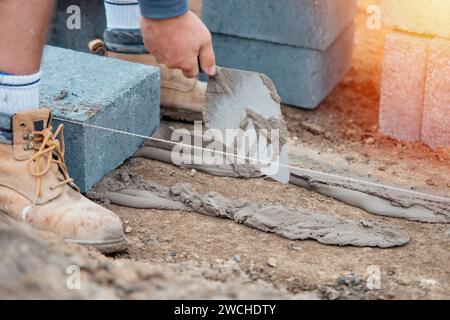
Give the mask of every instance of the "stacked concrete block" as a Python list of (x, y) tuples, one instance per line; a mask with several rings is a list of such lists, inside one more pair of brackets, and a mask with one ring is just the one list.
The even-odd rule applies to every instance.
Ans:
[(86, 192), (106, 174), (118, 166), (135, 152), (147, 136), (151, 135), (159, 125), (159, 69), (147, 66), (54, 47), (47, 47), (44, 54), (41, 94), (41, 105), (51, 107), (54, 118), (54, 127), (61, 123), (65, 124), (66, 152), (66, 159), (72, 176), (82, 191)]
[(332, 0), (313, 1), (305, 0), (283, 0), (279, 1), (267, 0), (204, 0), (203, 7), (203, 19), (209, 27), (211, 32), (258, 40), (267, 41), (299, 47), (324, 50), (352, 23), (354, 16), (355, 0), (342, 0), (338, 1)]
[(445, 40), (436, 38), (431, 41), (429, 48), (428, 65), (426, 79), (424, 106), (424, 115), (422, 131), (422, 137), (424, 142), (432, 147), (445, 146), (450, 147), (450, 40)]
[[(431, 147), (450, 147), (450, 38), (430, 37), (429, 35), (447, 36), (446, 30), (450, 30), (450, 18), (446, 22), (446, 26), (442, 21), (441, 16), (447, 14), (428, 7), (434, 4), (443, 10), (450, 7), (450, 2), (411, 0), (407, 2), (401, 1), (382, 1), (383, 16), (387, 17), (388, 25), (395, 26), (399, 29), (386, 36), (380, 107), (380, 129), (382, 133), (402, 140), (415, 142), (421, 140)], [(412, 16), (417, 18), (417, 24), (411, 29)], [(435, 13), (435, 20), (440, 22), (432, 21)], [(423, 17), (429, 21), (428, 25)]]
[(213, 35), (217, 61), (221, 65), (239, 69), (257, 71), (269, 75), (274, 82), (282, 99), (283, 103), (310, 109), (315, 108), (345, 75), (351, 63), (354, 32), (354, 26), (349, 26), (339, 39), (324, 51), (306, 49), (285, 45), (217, 34)]
[(381, 5), (384, 24), (389, 27), (396, 28), (402, 30), (419, 34), (435, 36), (446, 38), (450, 38), (450, 0), (381, 0)]
[(385, 57), (383, 63), (383, 76), (381, 90), (380, 130), (385, 134), (407, 141), (415, 142), (420, 139), (422, 124), (425, 78), (428, 50), (428, 39), (398, 32), (395, 32), (388, 35), (385, 40)]
[[(103, 0), (58, 0), (54, 18), (50, 33), (49, 44), (55, 46), (81, 51), (88, 52), (88, 42), (94, 39), (103, 38), (103, 32), (106, 26), (106, 19)], [(80, 25), (75, 24), (80, 21)]]
[(356, 10), (356, 0), (325, 0), (321, 1), (299, 0), (284, 0), (280, 1), (266, 0), (203, 0), (203, 19), (212, 32), (218, 63), (224, 66), (266, 73), (273, 80), (284, 103), (310, 109), (315, 108), (331, 91), (344, 76), (351, 64), (353, 37), (353, 21)]

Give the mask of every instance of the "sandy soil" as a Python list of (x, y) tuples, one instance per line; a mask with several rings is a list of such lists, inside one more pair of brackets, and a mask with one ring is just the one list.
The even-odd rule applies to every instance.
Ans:
[[(404, 247), (393, 249), (379, 249), (324, 246), (312, 241), (291, 241), (251, 229), (227, 220), (222, 220), (194, 213), (131, 209), (104, 204), (109, 208), (117, 212), (124, 221), (130, 246), (128, 252), (116, 257), (154, 264), (179, 263), (193, 261), (212, 263), (216, 261), (234, 259), (252, 280), (262, 279), (292, 294), (311, 292), (321, 298), (379, 298), (383, 299), (418, 298), (450, 298), (450, 255), (448, 248), (450, 241), (450, 226), (424, 224), (374, 216), (363, 211), (310, 191), (290, 185), (283, 185), (262, 179), (246, 180), (213, 177), (153, 161), (134, 158), (124, 164), (130, 171), (167, 187), (180, 182), (190, 183), (200, 192), (214, 191), (231, 198), (242, 197), (255, 202), (279, 204), (354, 219), (363, 218), (393, 225), (411, 236), (411, 242)], [(383, 38), (385, 31), (371, 31), (365, 28), (365, 15), (359, 14), (356, 21), (357, 27), (353, 67), (346, 78), (315, 111), (306, 111), (290, 107), (283, 108), (290, 133), (290, 142), (294, 150), (301, 152), (302, 148), (312, 150), (322, 157), (379, 180), (409, 188), (448, 195), (450, 191), (450, 150), (432, 150), (421, 144), (402, 143), (378, 134), (377, 124)], [(381, 270), (381, 290), (368, 290), (366, 286), (369, 266), (375, 266)], [(277, 260), (277, 267), (270, 267), (267, 262), (272, 256)], [(199, 3), (194, 0), (193, 4), (199, 11)], [(293, 164), (300, 165), (294, 158)]]

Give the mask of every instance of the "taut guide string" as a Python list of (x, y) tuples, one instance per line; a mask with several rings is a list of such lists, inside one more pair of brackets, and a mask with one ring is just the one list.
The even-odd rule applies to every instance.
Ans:
[[(59, 121), (96, 129), (127, 135), (151, 141), (161, 142), (170, 144), (202, 151), (206, 150), (210, 152), (212, 151), (218, 154), (231, 157), (235, 157), (246, 160), (251, 160), (257, 163), (263, 162), (259, 159), (242, 156), (217, 150), (211, 150), (206, 148), (194, 146), (172, 141), (136, 134), (120, 130), (75, 121), (53, 117), (53, 119)], [(333, 174), (309, 169), (300, 168), (282, 164), (279, 164), (280, 167), (297, 170), (300, 170), (307, 173), (316, 174), (329, 177), (331, 178), (344, 179), (349, 182), (359, 183), (361, 184), (368, 185), (379, 188), (388, 188), (393, 191), (406, 192), (412, 195), (428, 198), (428, 199), (438, 201), (450, 201), (450, 198), (440, 196), (393, 186), (389, 186), (374, 182), (367, 181)], [(270, 165), (271, 162), (264, 162)]]

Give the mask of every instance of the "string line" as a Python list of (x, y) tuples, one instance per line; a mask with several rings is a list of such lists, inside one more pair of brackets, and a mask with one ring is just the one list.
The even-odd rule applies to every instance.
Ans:
[[(136, 137), (151, 141), (166, 143), (196, 150), (214, 152), (225, 156), (236, 157), (242, 159), (255, 161), (258, 163), (265, 162), (268, 166), (271, 162), (262, 161), (259, 159), (247, 157), (222, 151), (189, 145), (183, 143), (137, 134), (115, 129), (89, 124), (81, 122), (53, 117), (54, 120), (92, 128)], [(450, 198), (407, 189), (364, 180), (314, 170), (295, 167), (283, 164), (279, 164), (280, 167), (287, 168), (291, 170), (298, 170), (306, 173), (315, 174), (331, 178), (336, 178), (340, 180), (362, 184), (367, 186), (371, 186), (379, 188), (387, 188), (394, 191), (405, 192), (409, 194), (431, 199), (437, 201), (450, 201)]]

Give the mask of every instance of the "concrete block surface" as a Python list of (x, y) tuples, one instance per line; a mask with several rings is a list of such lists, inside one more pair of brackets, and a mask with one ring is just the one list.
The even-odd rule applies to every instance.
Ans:
[(425, 143), (432, 147), (450, 147), (450, 40), (436, 38), (430, 41), (425, 90), (424, 111), (422, 133), (422, 138)]
[(281, 44), (324, 50), (332, 44), (353, 21), (356, 10), (356, 0), (276, 0), (203, 0), (203, 20), (213, 33), (232, 36), (242, 37), (250, 39), (268, 41)]
[(410, 32), (427, 35), (437, 36), (450, 39), (450, 0), (381, 0), (381, 5), (383, 21), (386, 26)]
[(274, 82), (283, 103), (304, 108), (312, 109), (318, 106), (321, 102), (343, 78), (351, 66), (354, 29), (352, 24), (327, 50), (323, 51), (308, 49), (262, 41), (254, 40), (214, 33), (213, 35), (215, 51), (218, 62), (225, 67), (260, 72), (269, 76)]
[(381, 89), (380, 114), (380, 129), (382, 133), (395, 138), (407, 141), (415, 142), (420, 140), (421, 134), (423, 105), (427, 59), (427, 53), (430, 39), (399, 32), (394, 32), (386, 36)]
[[(66, 150), (66, 159), (72, 176), (83, 192), (87, 191), (106, 174), (118, 166), (135, 152), (144, 140), (144, 138), (102, 129), (94, 126), (146, 136), (150, 136), (159, 125), (159, 69), (147, 66), (54, 47), (46, 47), (43, 63), (43, 71), (41, 91), (41, 106), (50, 107), (53, 112), (55, 128), (61, 121), (65, 126)], [(91, 126), (81, 126), (79, 122)]]

